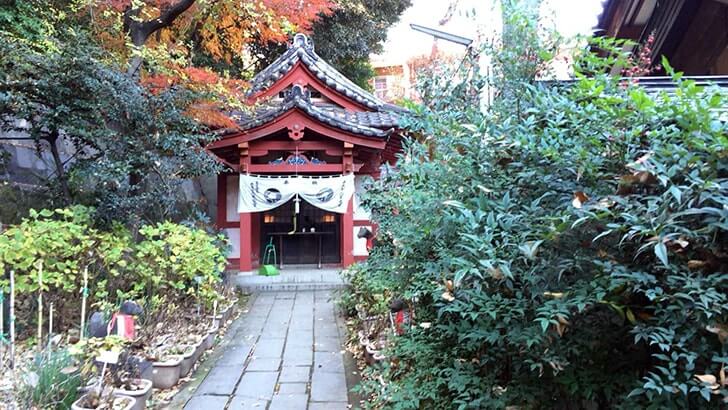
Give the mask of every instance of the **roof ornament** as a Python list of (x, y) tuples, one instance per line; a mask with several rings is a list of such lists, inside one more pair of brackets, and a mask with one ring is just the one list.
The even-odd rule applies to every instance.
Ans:
[(294, 34), (293, 43), (293, 47), (300, 47), (305, 48), (312, 51), (314, 50), (314, 45), (312, 40), (305, 34), (301, 33)]
[(293, 84), (289, 92), (286, 96), (285, 100), (286, 102), (294, 100), (303, 100), (308, 103), (311, 103), (310, 99), (311, 95), (307, 87), (299, 84)]

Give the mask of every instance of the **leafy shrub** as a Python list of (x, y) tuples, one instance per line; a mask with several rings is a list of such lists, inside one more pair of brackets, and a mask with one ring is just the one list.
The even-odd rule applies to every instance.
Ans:
[(144, 289), (148, 296), (160, 293), (169, 296), (171, 300), (180, 302), (193, 295), (210, 304), (217, 296), (215, 286), (220, 280), (226, 264), (225, 254), (216, 244), (221, 238), (212, 237), (202, 230), (168, 222), (155, 225), (148, 225), (141, 228), (139, 232), (144, 239), (136, 246), (135, 258), (137, 262), (134, 269), (138, 279), (134, 286), (138, 290)]
[(80, 206), (67, 209), (30, 211), (30, 216), (17, 225), (10, 228), (0, 236), (0, 267), (7, 267), (16, 270), (16, 288), (19, 293), (29, 293), (38, 289), (38, 274), (40, 266), (39, 261), (43, 260), (43, 290), (54, 289), (64, 292), (71, 292), (78, 288), (78, 277), (85, 255), (93, 245), (92, 237), (94, 233), (89, 227), (89, 209)]
[(20, 392), (20, 398), (29, 408), (50, 409), (69, 409), (78, 396), (78, 390), (82, 382), (80, 374), (75, 367), (72, 357), (65, 351), (57, 351), (51, 356), (42, 355), (36, 358), (28, 372), (24, 374), (25, 381)]
[[(604, 67), (628, 61), (607, 39), (599, 44), (611, 52), (606, 60), (585, 54), (578, 66), (591, 68), (592, 77), (581, 75), (570, 85), (534, 84), (531, 57), (522, 70), (514, 56), (549, 55), (531, 49), (540, 45), (535, 41), (511, 44), (525, 49), (507, 49), (509, 66), (497, 66), (495, 78), (482, 79), (476, 66), (454, 76), (462, 82), (439, 86), (438, 100), (420, 108), (408, 121), (411, 130), (434, 138), (408, 141), (397, 172), (374, 187), (366, 200), (380, 226), (377, 246), (367, 262), (352, 272), (351, 303), (378, 306), (371, 296), (375, 292), (409, 299), (414, 304), (417, 322), (431, 322), (430, 328), (417, 327), (393, 340), (388, 363), (371, 371), (359, 389), (372, 397), (371, 406), (390, 408), (502, 408), (513, 405), (525, 408), (721, 408), (728, 400), (728, 390), (723, 383), (728, 355), (728, 152), (727, 127), (717, 108), (728, 106), (727, 94), (713, 87), (699, 87), (664, 65), (675, 81), (676, 92), (652, 95), (638, 85), (607, 76)], [(503, 91), (487, 110), (480, 111), (481, 87), (487, 80)], [(534, 25), (520, 24), (513, 30), (528, 30)]]
[[(31, 211), (30, 216), (0, 234), (0, 271), (14, 270), (19, 304), (36, 303), (30, 300), (39, 289), (38, 275), (42, 260), (44, 303), (54, 303), (57, 310), (56, 323), (63, 327), (76, 323), (81, 301), (79, 295), (83, 290), (83, 271), (88, 271), (89, 303), (108, 313), (126, 300), (147, 299), (147, 308), (154, 308), (165, 300), (179, 304), (199, 300), (210, 305), (218, 294), (216, 288), (226, 263), (224, 251), (225, 238), (209, 234), (204, 230), (170, 222), (140, 228), (141, 241), (135, 241), (129, 231), (120, 225), (113, 225), (110, 230), (100, 230), (91, 226), (93, 209), (80, 206), (64, 209)], [(21, 327), (31, 322), (30, 309), (20, 309), (18, 317)], [(0, 289), (8, 292), (9, 280), (5, 276), (0, 281)]]

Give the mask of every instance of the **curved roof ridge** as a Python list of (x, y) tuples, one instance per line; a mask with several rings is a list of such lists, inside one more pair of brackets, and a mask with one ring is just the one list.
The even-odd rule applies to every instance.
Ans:
[(310, 38), (304, 34), (298, 33), (294, 37), (292, 44), (287, 50), (272, 63), (253, 77), (248, 97), (267, 89), (286, 74), (300, 61), (320, 80), (329, 87), (350, 98), (354, 101), (367, 107), (379, 111), (397, 110), (392, 105), (383, 101), (357, 85), (339, 72), (315, 53), (313, 44)]
[(337, 116), (334, 112), (316, 107), (311, 101), (309, 92), (303, 87), (299, 85), (294, 85), (291, 91), (281, 104), (269, 109), (256, 113), (254, 117), (239, 124), (241, 129), (246, 130), (258, 127), (273, 121), (292, 109), (296, 108), (300, 109), (310, 116), (318, 120), (323, 123), (348, 132), (369, 137), (384, 138), (388, 136), (392, 133), (393, 129), (384, 130), (357, 122), (349, 118)]

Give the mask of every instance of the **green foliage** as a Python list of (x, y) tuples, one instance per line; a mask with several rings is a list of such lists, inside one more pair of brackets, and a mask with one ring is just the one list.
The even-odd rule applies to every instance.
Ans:
[(49, 38), (58, 33), (58, 27), (68, 16), (67, 10), (73, 13), (77, 10), (74, 4), (80, 1), (69, 0), (42, 1), (34, 0), (7, 0), (0, 5), (0, 36), (5, 37), (24, 44), (40, 51), (54, 50), (55, 46)]
[[(364, 89), (370, 89), (369, 81), (375, 74), (369, 62), (369, 55), (382, 52), (388, 29), (397, 22), (402, 14), (411, 4), (411, 0), (340, 0), (332, 14), (322, 16), (312, 25), (311, 36), (318, 54), (346, 77)], [(252, 54), (260, 57), (256, 64), (256, 71), (264, 68), (286, 50), (285, 44), (255, 42), (250, 45)], [(243, 73), (241, 69), (231, 71)]]
[[(107, 312), (111, 311), (126, 300), (145, 300), (147, 307), (151, 312), (163, 302), (184, 306), (199, 302), (209, 305), (219, 296), (216, 289), (226, 264), (225, 252), (225, 239), (219, 235), (212, 235), (202, 229), (170, 222), (142, 226), (139, 232), (141, 239), (135, 240), (127, 229), (116, 223), (109, 231), (92, 227), (93, 210), (79, 205), (65, 209), (30, 211), (30, 217), (0, 233), (0, 271), (15, 271), (16, 292), (21, 298), (35, 295), (39, 287), (39, 272), (42, 267), (42, 280), (46, 303), (53, 302), (59, 312), (78, 312), (83, 286), (83, 273), (88, 272), (88, 294), (90, 303)], [(10, 281), (5, 277), (0, 280), (0, 288), (7, 292)]]
[[(542, 65), (531, 58), (551, 55), (547, 50), (508, 50), (493, 78), (482, 79), (476, 66), (453, 77), (461, 80), (436, 94), (442, 99), (419, 109), (408, 121), (409, 128), (431, 138), (408, 142), (395, 173), (374, 186), (366, 200), (379, 225), (378, 244), (366, 263), (351, 272), (350, 304), (382, 309), (371, 296), (377, 293), (406, 298), (414, 303), (417, 323), (430, 322), (430, 328), (416, 328), (391, 340), (390, 363), (370, 371), (360, 389), (372, 398), (369, 406), (387, 408), (503, 408), (510, 405), (526, 408), (721, 408), (728, 399), (728, 388), (719, 384), (728, 358), (728, 165), (728, 128), (718, 109), (728, 105), (726, 92), (712, 87), (703, 88), (673, 72), (676, 92), (653, 94), (635, 84), (604, 75), (579, 76), (572, 85), (538, 84), (532, 80)], [(480, 110), (480, 89), (485, 81), (498, 86), (499, 95), (487, 109)], [(610, 65), (594, 56), (584, 56), (578, 65), (592, 68)], [(534, 24), (519, 24), (517, 29), (533, 30)], [(377, 381), (376, 374), (383, 375), (384, 387)]]
[[(79, 273), (94, 243), (92, 238), (96, 231), (89, 228), (90, 210), (80, 206), (67, 209), (30, 211), (30, 216), (22, 221), (19, 225), (11, 227), (0, 235), (0, 268), (14, 269), (16, 273), (16, 288), (19, 293), (29, 293), (37, 291), (39, 287), (39, 273), (42, 268), (43, 291), (51, 290), (60, 294), (75, 293), (81, 283)], [(7, 279), (3, 279), (0, 284), (7, 285)]]
[[(145, 291), (148, 296), (160, 294), (170, 296), (171, 301), (182, 302), (191, 295), (210, 304), (218, 296), (215, 287), (220, 281), (226, 262), (225, 254), (216, 244), (215, 239), (203, 231), (182, 225), (166, 222), (155, 225), (144, 226), (139, 232), (143, 239), (137, 246), (135, 256), (136, 262), (134, 269), (139, 278), (134, 288)], [(221, 236), (216, 240), (224, 240)]]
[(78, 396), (78, 389), (82, 384), (81, 376), (74, 368), (73, 358), (65, 351), (61, 350), (53, 353), (50, 357), (46, 355), (38, 356), (25, 374), (25, 382), (20, 392), (20, 399), (28, 408), (51, 409), (69, 409)]
[(387, 30), (398, 21), (401, 15), (411, 4), (411, 0), (337, 0), (338, 6), (331, 15), (323, 16), (313, 24), (312, 37), (318, 54), (342, 72), (345, 76), (364, 88), (369, 88), (368, 82), (373, 75), (373, 71), (368, 66), (369, 54), (381, 52), (383, 44), (386, 39)]
[(77, 362), (81, 364), (80, 373), (85, 377), (89, 377), (95, 375), (98, 371), (97, 365), (95, 361), (103, 352), (112, 352), (116, 354), (121, 355), (131, 342), (128, 340), (116, 335), (109, 335), (102, 338), (92, 337), (81, 340), (70, 346), (68, 352)]
[[(47, 183), (59, 207), (78, 202), (97, 207), (97, 216), (109, 225), (113, 219), (136, 228), (144, 222), (156, 222), (171, 218), (182, 219), (190, 205), (184, 195), (183, 184), (190, 179), (216, 172), (220, 166), (202, 148), (215, 137), (186, 113), (193, 105), (206, 97), (204, 93), (192, 91), (181, 87), (155, 92), (148, 90), (105, 60), (106, 55), (81, 35), (68, 35), (55, 51), (42, 54), (0, 36), (0, 52), (4, 57), (0, 63), (0, 130), (25, 133), (36, 141), (40, 151), (50, 152), (54, 160), (54, 169)], [(69, 142), (75, 152), (71, 162), (63, 158), (57, 153), (63, 142)]]

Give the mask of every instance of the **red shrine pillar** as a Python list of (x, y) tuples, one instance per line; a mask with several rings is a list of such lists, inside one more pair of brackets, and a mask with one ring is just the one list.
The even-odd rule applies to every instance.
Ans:
[[(252, 271), (253, 267), (252, 260), (253, 253), (252, 228), (252, 213), (240, 213), (239, 230), (239, 243), (240, 249), (239, 270), (245, 272)], [(250, 159), (248, 149), (248, 142), (238, 144), (240, 158), (239, 163), (239, 172), (242, 174), (248, 173), (248, 167), (250, 164)]]
[[(342, 215), (341, 228), (341, 262), (343, 267), (346, 267), (354, 263), (353, 248), (353, 196), (349, 201), (346, 214)], [(344, 151), (342, 159), (343, 170), (343, 174), (349, 174), (354, 172), (353, 167), (353, 144), (346, 142), (344, 144)]]

